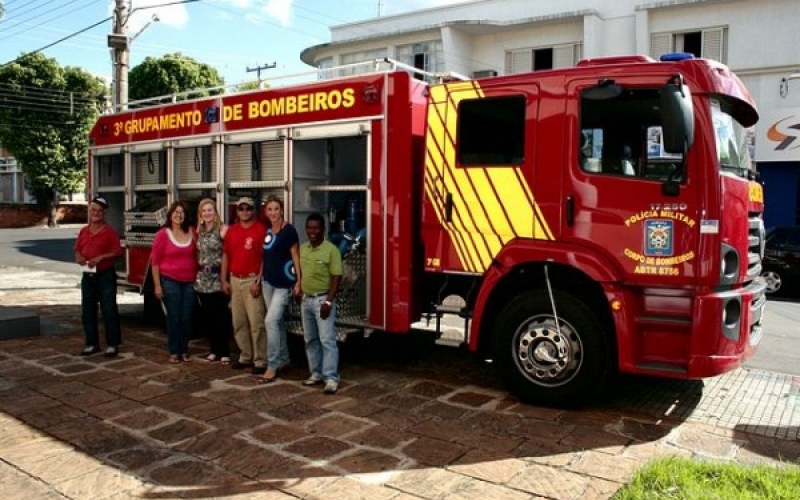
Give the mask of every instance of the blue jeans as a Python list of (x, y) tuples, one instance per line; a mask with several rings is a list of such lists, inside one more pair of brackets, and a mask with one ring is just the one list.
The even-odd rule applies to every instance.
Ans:
[(266, 328), (267, 336), (267, 368), (274, 370), (281, 366), (289, 363), (290, 359), (287, 342), (287, 334), (284, 321), (285, 311), (291, 295), (291, 289), (274, 287), (265, 281), (263, 281), (263, 289), (262, 294), (267, 311), (264, 323)]
[(165, 323), (168, 340), (168, 346), (170, 354), (177, 355), (188, 354), (188, 345), (192, 324), (193, 309), (195, 304), (195, 293), (192, 282), (184, 283), (162, 276), (161, 283), (163, 294), (163, 300), (166, 311)]
[(116, 296), (117, 292), (116, 269), (92, 273), (84, 273), (81, 282), (82, 297), (81, 301), (82, 311), (82, 320), (87, 346), (99, 346), (98, 320), (97, 315), (99, 301), (104, 323), (107, 345), (109, 347), (118, 347), (121, 342), (121, 334)]
[(301, 315), (304, 334), (306, 352), (311, 376), (319, 379), (339, 382), (338, 365), (339, 358), (337, 340), (335, 329), (336, 306), (335, 302), (327, 319), (321, 319), (320, 314), (321, 305), (326, 299), (325, 295), (318, 297), (304, 297), (301, 306)]

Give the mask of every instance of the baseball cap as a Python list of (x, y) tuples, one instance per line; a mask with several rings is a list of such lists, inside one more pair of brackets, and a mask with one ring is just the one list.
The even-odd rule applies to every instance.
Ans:
[(253, 207), (255, 206), (252, 198), (248, 197), (242, 197), (237, 201), (237, 206), (242, 205), (247, 205)]
[(107, 201), (104, 197), (100, 196), (94, 196), (96, 197), (92, 198), (91, 203), (95, 203), (101, 206), (105, 209), (107, 209), (109, 205)]

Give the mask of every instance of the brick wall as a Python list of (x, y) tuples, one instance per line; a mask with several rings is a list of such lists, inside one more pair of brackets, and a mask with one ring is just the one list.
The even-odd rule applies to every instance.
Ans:
[[(47, 212), (46, 208), (36, 205), (28, 205), (0, 204), (0, 229), (5, 228), (13, 228), (28, 227), (46, 225), (47, 221)], [(61, 203), (57, 208), (57, 222), (60, 224), (83, 224), (87, 222), (87, 203), (76, 202), (74, 203)]]

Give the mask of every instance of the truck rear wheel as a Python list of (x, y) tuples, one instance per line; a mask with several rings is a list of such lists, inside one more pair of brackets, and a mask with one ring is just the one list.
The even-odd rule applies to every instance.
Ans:
[(513, 299), (499, 315), (494, 334), (494, 360), (499, 374), (511, 392), (525, 402), (560, 407), (570, 407), (583, 404), (600, 392), (607, 381), (612, 370), (612, 359), (608, 341), (604, 336), (597, 318), (586, 305), (570, 294), (557, 291), (553, 292), (558, 318), (557, 326), (548, 292), (541, 290), (527, 291)]

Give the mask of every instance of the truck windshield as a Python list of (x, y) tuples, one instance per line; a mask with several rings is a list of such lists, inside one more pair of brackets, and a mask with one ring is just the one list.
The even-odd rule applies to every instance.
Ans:
[(747, 177), (752, 174), (752, 164), (749, 146), (750, 135), (747, 130), (729, 114), (722, 110), (719, 101), (711, 100), (712, 117), (715, 133), (717, 159), (722, 170), (731, 172), (742, 177)]

